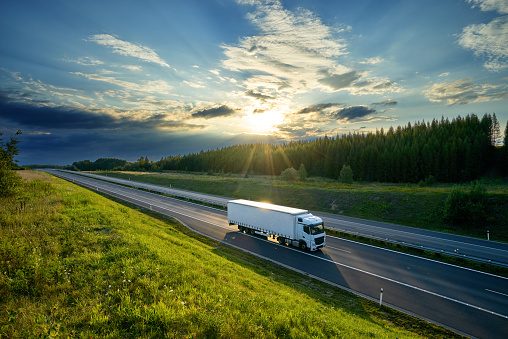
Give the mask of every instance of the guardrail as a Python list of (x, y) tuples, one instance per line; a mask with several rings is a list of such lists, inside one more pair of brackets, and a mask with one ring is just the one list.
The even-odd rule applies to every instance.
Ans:
[(141, 189), (153, 192), (161, 193), (175, 197), (186, 199), (209, 204), (223, 207), (227, 207), (227, 203), (230, 199), (201, 194), (180, 189), (168, 188), (155, 185), (137, 182), (132, 182), (128, 180), (104, 176), (88, 173), (65, 170), (57, 170), (59, 171), (92, 178), (103, 181), (115, 183), (125, 186)]

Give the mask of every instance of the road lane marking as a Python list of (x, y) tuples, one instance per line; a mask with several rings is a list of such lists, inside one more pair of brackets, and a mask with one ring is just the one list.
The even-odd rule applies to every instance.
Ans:
[(328, 245), (326, 245), (326, 248), (330, 248), (340, 251), (345, 252), (350, 254), (351, 253), (350, 251), (335, 247)]
[[(384, 280), (412, 289), (438, 297), (447, 300), (466, 306), (503, 318), (508, 319), (507, 315), (502, 314), (459, 300), (449, 297), (415, 286), (370, 272), (352, 266), (337, 262), (331, 259), (323, 258), (316, 255), (300, 251), (290, 247), (282, 246), (272, 242), (268, 242), (276, 246), (280, 246), (293, 251), (335, 264), (335, 265), (340, 266)], [(226, 227), (212, 223), (178, 211), (171, 210), (163, 206), (152, 204), (157, 207), (164, 210), (175, 213), (212, 225), (227, 229)], [(110, 187), (109, 189), (113, 194), (117, 194), (126, 198), (146, 204), (150, 205), (150, 203), (136, 198), (125, 195), (123, 192), (119, 192)], [(246, 234), (244, 235), (263, 241), (267, 242), (269, 241)], [(106, 194), (107, 193), (107, 189), (102, 188)], [(133, 190), (132, 194), (136, 194), (136, 190)], [(159, 204), (164, 202), (158, 201)], [(151, 200), (146, 198), (144, 199)]]
[(508, 294), (507, 294), (500, 292), (488, 289), (484, 289), (487, 291), (498, 294), (508, 297)]

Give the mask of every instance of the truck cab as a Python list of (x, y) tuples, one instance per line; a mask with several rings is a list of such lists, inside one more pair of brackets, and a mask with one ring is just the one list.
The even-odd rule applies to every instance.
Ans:
[(308, 214), (300, 215), (296, 217), (297, 223), (297, 228), (300, 235), (300, 241), (299, 246), (303, 249), (308, 249), (314, 251), (321, 248), (325, 246), (325, 233), (322, 219), (313, 215), (309, 213)]

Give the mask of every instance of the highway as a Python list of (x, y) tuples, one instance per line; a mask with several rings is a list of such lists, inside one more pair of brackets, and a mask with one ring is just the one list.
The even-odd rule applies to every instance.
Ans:
[[(415, 228), (401, 225), (349, 217), (314, 211), (310, 211), (322, 218), (326, 227), (348, 233), (385, 241), (415, 248), (428, 250), (454, 256), (462, 257), (472, 260), (494, 264), (501, 266), (508, 267), (508, 244), (446, 233)], [(198, 201), (225, 207), (228, 200), (233, 198), (217, 196), (133, 181), (90, 173), (66, 171), (67, 172), (120, 184)], [(493, 229), (492, 236), (496, 233)]]
[(153, 211), (176, 218), (195, 231), (283, 266), (311, 276), (372, 300), (378, 300), (381, 287), (383, 291), (383, 304), (442, 325), (466, 335), (485, 338), (508, 338), (508, 279), (490, 274), (476, 271), (384, 249), (334, 237), (327, 237), (327, 247), (319, 252), (311, 253), (280, 245), (261, 237), (248, 235), (238, 232), (236, 227), (228, 225), (225, 211), (148, 192), (77, 174), (52, 170), (48, 172), (96, 191)]

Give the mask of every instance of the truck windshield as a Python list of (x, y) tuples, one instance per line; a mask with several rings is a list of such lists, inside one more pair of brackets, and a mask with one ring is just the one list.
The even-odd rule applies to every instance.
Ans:
[(316, 235), (319, 234), (324, 233), (324, 229), (323, 224), (318, 224), (316, 225), (312, 225), (310, 229), (312, 235)]

